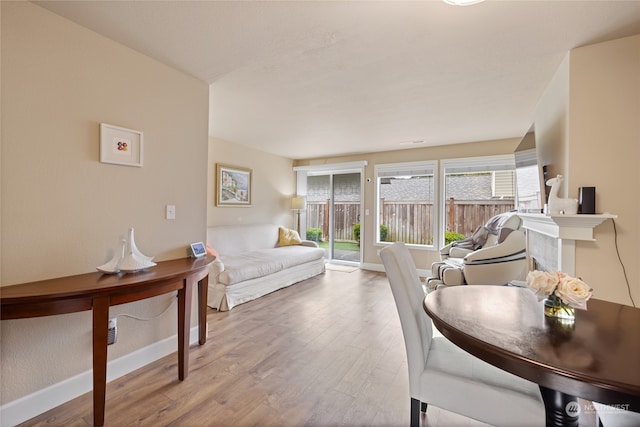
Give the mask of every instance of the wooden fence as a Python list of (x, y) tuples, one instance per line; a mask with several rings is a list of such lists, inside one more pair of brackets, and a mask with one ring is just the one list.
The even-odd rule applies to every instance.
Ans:
[(456, 201), (453, 199), (449, 199), (446, 209), (447, 231), (454, 231), (467, 236), (473, 233), (478, 226), (486, 223), (492, 217), (498, 214), (510, 211), (514, 209), (514, 201), (509, 199), (483, 200), (472, 201), (468, 200), (462, 201)]
[[(359, 222), (359, 216), (360, 202), (339, 202), (335, 203), (334, 222), (334, 240), (356, 241), (353, 232), (353, 226)], [(326, 240), (329, 235), (329, 201), (324, 202), (308, 202), (306, 207), (307, 211), (307, 228), (318, 228), (322, 230), (322, 238)]]
[(431, 227), (433, 215), (433, 202), (415, 201), (387, 201), (380, 199), (380, 224), (387, 226), (387, 241), (393, 242), (398, 241), (413, 244), (428, 245), (433, 243), (433, 231)]
[[(402, 241), (406, 243), (421, 244), (433, 244), (433, 232), (431, 228), (433, 220), (433, 203), (422, 201), (385, 201), (383, 198), (380, 202), (380, 223), (387, 227), (387, 241)], [(480, 225), (485, 223), (488, 219), (497, 214), (514, 210), (514, 200), (479, 200), (475, 201), (450, 199), (447, 204), (446, 209), (447, 230), (469, 235)], [(335, 230), (334, 239), (341, 240), (354, 241), (353, 226), (359, 222), (359, 202), (335, 202), (334, 226)], [(329, 202), (307, 202), (307, 228), (318, 228), (322, 230), (322, 238), (326, 239), (329, 234)]]

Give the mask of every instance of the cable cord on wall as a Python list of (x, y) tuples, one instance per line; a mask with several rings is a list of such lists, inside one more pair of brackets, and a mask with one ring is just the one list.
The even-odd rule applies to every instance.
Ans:
[(628, 291), (629, 296), (632, 303), (633, 307), (637, 307), (633, 298), (625, 266), (621, 258), (618, 246), (617, 237), (617, 230), (615, 221), (612, 217), (612, 221), (614, 230), (614, 242), (617, 256), (620, 263), (625, 280)]
[(116, 315), (115, 317), (126, 317), (141, 321), (149, 321), (157, 318), (161, 316), (167, 312), (174, 304), (177, 300), (177, 294), (176, 297), (172, 299), (171, 303), (166, 307), (163, 311), (156, 315), (148, 318), (140, 317), (133, 315), (127, 314), (125, 313)]

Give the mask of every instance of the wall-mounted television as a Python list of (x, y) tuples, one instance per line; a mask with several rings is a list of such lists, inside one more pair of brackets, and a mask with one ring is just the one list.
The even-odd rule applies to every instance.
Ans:
[(546, 180), (546, 167), (539, 163), (536, 150), (535, 131), (533, 125), (524, 136), (514, 152), (516, 171), (516, 207), (518, 212), (527, 213), (542, 213), (544, 205), (547, 201)]

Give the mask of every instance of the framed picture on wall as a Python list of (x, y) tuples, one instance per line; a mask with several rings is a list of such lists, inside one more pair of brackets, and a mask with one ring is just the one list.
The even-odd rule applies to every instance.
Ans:
[(245, 168), (221, 164), (216, 164), (216, 206), (251, 206), (251, 196), (252, 170)]
[(130, 166), (143, 167), (143, 133), (138, 131), (101, 123), (100, 128), (100, 162)]

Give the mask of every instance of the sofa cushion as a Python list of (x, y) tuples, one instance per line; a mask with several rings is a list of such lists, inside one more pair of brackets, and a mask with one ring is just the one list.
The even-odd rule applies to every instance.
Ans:
[(226, 256), (224, 260), (225, 266), (225, 270), (218, 276), (218, 281), (226, 285), (230, 285), (236, 283), (275, 273), (282, 270), (282, 263), (278, 254), (270, 254), (265, 250), (261, 250), (230, 256)]
[(288, 268), (310, 262), (320, 259), (324, 256), (324, 249), (316, 247), (302, 246), (290, 246), (277, 249), (279, 255), (284, 268)]
[(282, 247), (258, 250), (237, 255), (230, 256), (226, 256), (224, 261), (225, 265), (225, 269), (218, 277), (218, 281), (223, 284), (229, 285), (275, 273), (287, 268), (322, 258), (324, 254), (324, 250), (306, 246), (295, 245)]
[(222, 259), (226, 261), (228, 256), (240, 254), (267, 248), (275, 248), (278, 243), (278, 225), (270, 224), (248, 224), (244, 225), (222, 226), (209, 227), (207, 230), (207, 240), (210, 245), (216, 249)]

